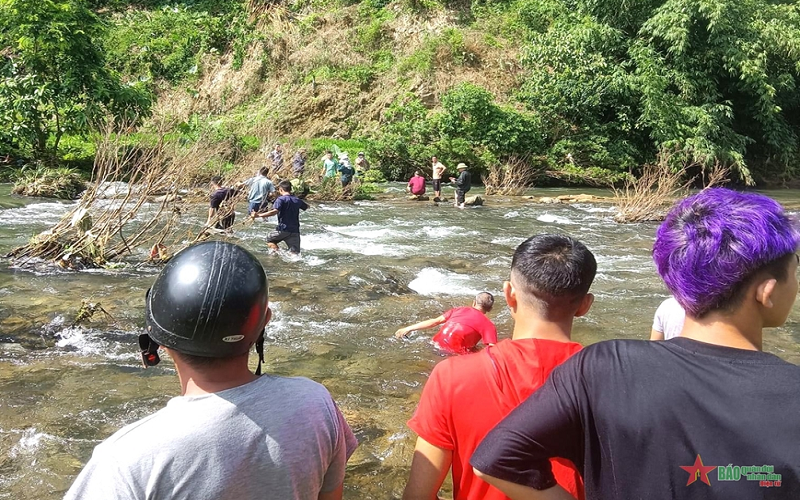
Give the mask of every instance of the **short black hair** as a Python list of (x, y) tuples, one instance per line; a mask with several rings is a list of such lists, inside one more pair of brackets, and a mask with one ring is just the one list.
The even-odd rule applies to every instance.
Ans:
[(583, 298), (588, 292), (596, 274), (597, 266), (595, 257), (589, 249), (581, 242), (565, 235), (541, 234), (529, 238), (517, 247), (512, 260), (511, 274), (516, 287), (522, 292), (522, 300), (528, 299), (539, 306), (544, 316), (551, 319), (572, 316)]
[(278, 188), (288, 193), (292, 193), (292, 187), (291, 182), (287, 180), (283, 180), (278, 184)]
[(259, 174), (266, 177), (268, 175), (269, 171), (269, 167), (265, 166), (264, 166), (259, 169)]
[(218, 175), (216, 175), (211, 178), (210, 182), (217, 185), (221, 185), (222, 179), (222, 177)]

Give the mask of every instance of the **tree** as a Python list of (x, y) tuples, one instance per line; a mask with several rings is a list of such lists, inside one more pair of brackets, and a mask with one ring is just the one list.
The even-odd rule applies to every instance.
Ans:
[(108, 69), (100, 43), (104, 30), (103, 22), (79, 0), (58, 1), (48, 0), (0, 0), (0, 41), (2, 48), (0, 63), (0, 140), (8, 147), (28, 152), (38, 159), (54, 158), (63, 134), (85, 134), (97, 127), (109, 116), (129, 125), (148, 112), (150, 99), (146, 92), (136, 85), (125, 85), (114, 71)]
[(524, 49), (523, 64), (528, 71), (519, 96), (528, 107), (540, 115), (547, 131), (551, 158), (557, 160), (566, 157), (580, 165), (624, 169), (652, 161), (659, 151), (681, 152), (682, 160), (710, 165), (718, 161), (733, 167), (743, 181), (751, 183), (757, 178), (792, 175), (800, 162), (800, 38), (800, 8), (796, 1), (770, 0), (644, 0), (635, 3), (622, 0), (522, 0), (521, 19), (531, 31)]

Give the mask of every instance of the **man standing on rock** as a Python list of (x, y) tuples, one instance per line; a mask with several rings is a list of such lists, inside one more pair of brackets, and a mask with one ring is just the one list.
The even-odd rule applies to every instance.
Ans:
[(456, 201), (453, 205), (459, 208), (465, 208), (465, 195), (471, 188), (471, 177), (466, 164), (464, 163), (458, 163), (457, 168), (459, 173), (458, 178), (450, 177), (451, 182), (456, 183)]
[(440, 162), (439, 162), (437, 157), (433, 156), (431, 159), (432, 167), (432, 179), (434, 195), (434, 201), (439, 201), (435, 198), (440, 198), (441, 194), (441, 179), (442, 179), (446, 169), (444, 165)]
[[(321, 385), (306, 378), (260, 375), (264, 329), (271, 317), (266, 273), (257, 259), (245, 249), (227, 242), (211, 241), (191, 246), (170, 259), (147, 294), (145, 308), (147, 332), (138, 338), (145, 367), (154, 366), (160, 362), (158, 351), (163, 347), (173, 361), (181, 385), (181, 395), (170, 400), (165, 408), (123, 428), (95, 448), (94, 453), (66, 495), (65, 500), (131, 500), (135, 499), (252, 500), (271, 498), (298, 500), (341, 500), (346, 463), (358, 443), (328, 391)], [(254, 375), (248, 367), (249, 353), (255, 343), (260, 356), (259, 367)]]

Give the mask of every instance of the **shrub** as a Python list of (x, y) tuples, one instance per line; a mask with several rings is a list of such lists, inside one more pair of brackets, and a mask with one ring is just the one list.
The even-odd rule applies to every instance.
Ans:
[(28, 196), (68, 199), (76, 199), (81, 192), (85, 190), (87, 184), (76, 170), (69, 168), (48, 168), (40, 166), (34, 169), (22, 171), (17, 178), (12, 190), (13, 193)]

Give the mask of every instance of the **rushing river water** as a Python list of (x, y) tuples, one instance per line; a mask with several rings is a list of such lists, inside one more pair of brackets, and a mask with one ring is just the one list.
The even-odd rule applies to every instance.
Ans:
[[(604, 204), (540, 205), (521, 199), (491, 198), (486, 206), (462, 210), (404, 200), (395, 185), (396, 198), (350, 203), (316, 203), (301, 217), (303, 258), (293, 261), (265, 254), (264, 238), (275, 222), (239, 226), (236, 241), (258, 254), (269, 278), (274, 321), (267, 328), (266, 371), (282, 375), (306, 376), (326, 385), (342, 408), (361, 443), (348, 465), (345, 498), (383, 499), (401, 496), (415, 438), (405, 425), (414, 408), (427, 375), (441, 357), (428, 342), (435, 330), (413, 334), (410, 340), (395, 340), (393, 334), (397, 327), (441, 314), (448, 307), (468, 304), (477, 291), (488, 290), (498, 295), (509, 271), (513, 250), (526, 236), (546, 232), (568, 233), (582, 240), (597, 256), (598, 274), (592, 289), (597, 298), (590, 313), (576, 322), (573, 339), (586, 344), (612, 338), (648, 338), (654, 309), (668, 295), (656, 274), (650, 256), (655, 224), (616, 225), (612, 220), (614, 208)], [(142, 370), (135, 340), (143, 324), (144, 294), (159, 268), (134, 264), (122, 269), (69, 272), (42, 265), (17, 269), (0, 262), (0, 499), (60, 499), (97, 443), (122, 426), (161, 408), (180, 388), (169, 359), (154, 369)], [(10, 197), (8, 185), (0, 185), (0, 255), (57, 222), (74, 203)], [(785, 327), (766, 331), (765, 350), (800, 364), (800, 307), (795, 307)], [(96, 314), (92, 323), (71, 326), (83, 298), (99, 303), (113, 316), (113, 321)], [(510, 336), (511, 322), (501, 295), (491, 315), (502, 338)], [(797, 212), (800, 198), (796, 190), (767, 193)], [(199, 228), (205, 219), (205, 206), (198, 205), (181, 223)], [(536, 195), (577, 194), (576, 190), (535, 190)]]

